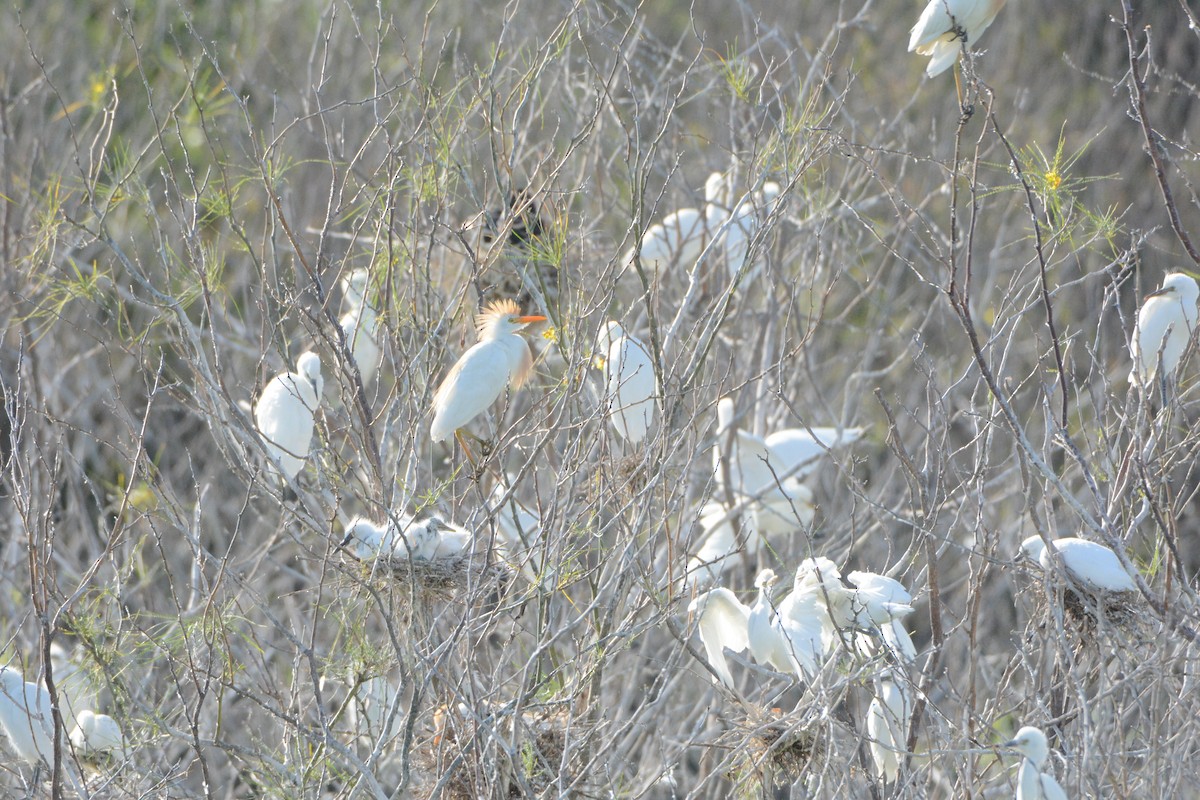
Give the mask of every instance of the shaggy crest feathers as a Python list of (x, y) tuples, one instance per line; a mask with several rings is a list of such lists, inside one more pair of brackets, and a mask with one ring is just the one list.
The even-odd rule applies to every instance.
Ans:
[(483, 312), (475, 316), (475, 322), (477, 333), (482, 340), (495, 319), (506, 316), (521, 316), (520, 306), (512, 299), (504, 298), (492, 302), (486, 306)]

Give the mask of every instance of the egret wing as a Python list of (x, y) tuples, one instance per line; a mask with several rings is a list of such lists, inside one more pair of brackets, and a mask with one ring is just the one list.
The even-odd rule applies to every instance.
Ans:
[(730, 590), (720, 587), (697, 597), (689, 606), (689, 612), (699, 612), (699, 632), (706, 651), (706, 657), (722, 681), (731, 688), (734, 684), (724, 653), (724, 647), (738, 653), (749, 646), (747, 631), (750, 609), (738, 600)]

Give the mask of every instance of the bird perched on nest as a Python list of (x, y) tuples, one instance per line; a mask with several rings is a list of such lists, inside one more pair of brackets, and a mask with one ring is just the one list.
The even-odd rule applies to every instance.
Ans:
[(974, 44), (992, 23), (1007, 0), (930, 0), (911, 32), (908, 51), (932, 58), (925, 71), (928, 76), (933, 77), (945, 71), (954, 64), (963, 48), (969, 44)]
[(628, 333), (616, 321), (608, 321), (601, 329), (595, 349), (597, 363), (603, 369), (605, 378), (605, 398), (610, 406), (609, 420), (614, 430), (627, 442), (636, 445), (645, 437), (655, 418), (654, 398), (657, 393), (657, 385), (651, 357), (646, 347), (640, 340)]
[(293, 480), (302, 467), (310, 451), (315, 418), (323, 390), (323, 380), (319, 358), (315, 353), (306, 352), (297, 359), (297, 371), (280, 373), (268, 382), (254, 407), (254, 419), (268, 453), (272, 469), (281, 473), (287, 481)]
[(390, 519), (385, 525), (379, 525), (363, 517), (354, 518), (346, 527), (346, 533), (339, 546), (351, 546), (356, 556), (361, 560), (383, 557), (397, 559), (432, 560), (460, 555), (468, 549), (472, 538), (469, 532), (451, 525), (439, 517), (433, 516), (420, 522), (401, 517), (400, 524)]
[[(1101, 544), (1078, 538), (1070, 537), (1051, 541), (1071, 584), (1092, 593), (1129, 593), (1137, 591), (1137, 586), (1132, 576), (1125, 570), (1115, 552)], [(1055, 559), (1040, 536), (1035, 535), (1023, 540), (1020, 551), (1021, 555), (1039, 563), (1045, 571), (1052, 573), (1058, 569)]]
[(1133, 366), (1129, 374), (1130, 383), (1145, 387), (1153, 384), (1160, 364), (1165, 375), (1172, 376), (1184, 354), (1196, 327), (1199, 313), (1197, 303), (1200, 298), (1200, 287), (1194, 279), (1184, 273), (1171, 273), (1166, 276), (1160, 289), (1146, 296), (1138, 313), (1136, 329), (1130, 343)]
[(518, 333), (528, 325), (545, 320), (543, 315), (521, 315), (519, 307), (511, 299), (491, 303), (475, 320), (479, 341), (465, 352), (447, 374), (434, 394), (434, 415), (431, 427), (431, 439), (439, 443), (454, 434), (470, 458), (470, 453), (460, 432), (467, 423), (494, 403), (507, 386), (517, 390), (526, 380), (532, 371), (533, 359), (529, 345)]
[(1013, 748), (1024, 756), (1018, 775), (1018, 785), (1015, 800), (1067, 800), (1067, 795), (1061, 786), (1053, 776), (1042, 771), (1049, 754), (1048, 742), (1042, 731), (1035, 727), (1025, 726), (1020, 729), (1014, 739), (1004, 743), (1003, 746)]

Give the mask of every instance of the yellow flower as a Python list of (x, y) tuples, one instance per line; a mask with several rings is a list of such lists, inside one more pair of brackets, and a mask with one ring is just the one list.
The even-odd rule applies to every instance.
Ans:
[(1055, 191), (1059, 189), (1063, 181), (1062, 177), (1059, 172), (1053, 170), (1046, 173), (1045, 176), (1046, 185), (1050, 191)]
[(553, 342), (558, 342), (557, 331), (554, 327), (547, 327), (541, 336), (548, 341)]

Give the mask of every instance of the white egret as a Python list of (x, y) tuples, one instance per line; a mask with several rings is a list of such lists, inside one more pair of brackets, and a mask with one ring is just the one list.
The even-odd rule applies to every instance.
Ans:
[(793, 674), (801, 681), (816, 671), (818, 654), (822, 651), (820, 617), (816, 613), (819, 609), (819, 600), (815, 593), (804, 592), (794, 599), (789, 596), (785, 614), (783, 606), (777, 611), (771, 603), (769, 592), (776, 580), (774, 570), (764, 569), (756, 576), (755, 585), (759, 590), (758, 598), (751, 608), (747, 628), (749, 648), (756, 661), (772, 667), (780, 672)]
[[(875, 631), (887, 641), (887, 635), (882, 631), (914, 611), (911, 605), (889, 601), (883, 593), (870, 589), (848, 588), (842, 582), (842, 576), (835, 563), (825, 557), (814, 557), (803, 560), (798, 567), (794, 581), (797, 592), (809, 590), (814, 591), (824, 604), (828, 618), (822, 635), (825, 649), (831, 649), (845, 638), (854, 651), (861, 653), (869, 651), (870, 635)], [(855, 573), (861, 578), (872, 573)]]
[(770, 433), (764, 438), (773, 462), (777, 459), (780, 465), (777, 469), (780, 474), (789, 473), (799, 480), (813, 473), (817, 467), (817, 461), (831, 450), (854, 443), (864, 434), (865, 428), (814, 427), (810, 429), (797, 428), (780, 430)]
[(369, 276), (368, 270), (360, 269), (352, 272), (343, 279), (343, 302), (348, 308), (339, 321), (354, 361), (358, 367), (364, 386), (373, 378), (379, 365), (381, 349), (378, 343), (379, 322), (375, 308), (368, 302)]
[(473, 536), (471, 532), (447, 522), (439, 517), (434, 516), (427, 519), (422, 523), (415, 523), (413, 528), (406, 531), (406, 535), (412, 536), (415, 527), (422, 526), (427, 533), (423, 535), (426, 541), (430, 542), (427, 551), (427, 555), (421, 556), (428, 559), (438, 559), (455, 557), (464, 554), (469, 550), (473, 540)]
[(315, 416), (323, 390), (323, 382), (318, 355), (307, 351), (297, 359), (297, 372), (283, 372), (271, 379), (265, 387), (254, 408), (254, 419), (269, 455), (271, 467), (282, 474), (289, 481), (293, 480), (302, 467), (310, 451)]
[[(729, 212), (729, 201), (730, 187), (729, 178), (723, 173), (713, 172), (705, 182), (705, 209), (686, 208), (670, 213), (660, 222), (650, 226), (644, 231), (639, 252), (641, 261), (650, 271), (658, 271), (669, 265), (676, 264), (690, 269), (708, 245), (711, 238), (716, 235)], [(631, 250), (625, 257), (626, 263), (632, 263), (635, 252)]]
[[(1137, 592), (1137, 584), (1121, 564), (1116, 554), (1105, 545), (1078, 538), (1070, 537), (1051, 541), (1072, 583), (1091, 592), (1112, 593)], [(1048, 572), (1056, 569), (1055, 561), (1040, 536), (1035, 535), (1023, 540), (1020, 553), (1037, 562)]]
[(381, 526), (361, 516), (347, 524), (345, 535), (341, 543), (342, 547), (350, 546), (361, 561), (380, 557), (417, 560), (431, 560), (459, 555), (467, 548), (471, 540), (469, 532), (451, 525), (435, 515), (419, 522), (402, 516), (399, 525), (391, 520)]
[(494, 403), (508, 385), (517, 390), (532, 372), (533, 359), (529, 344), (517, 333), (530, 324), (546, 320), (542, 315), (521, 315), (517, 305), (512, 300), (501, 300), (491, 304), (475, 319), (479, 341), (463, 354), (448, 373), (434, 394), (434, 415), (431, 427), (431, 439), (439, 443), (453, 434), (468, 452), (459, 430)]
[(878, 773), (885, 782), (894, 783), (904, 762), (907, 749), (906, 734), (909, 718), (912, 712), (908, 691), (905, 685), (890, 670), (883, 673), (879, 678), (878, 690), (868, 709), (866, 722), (870, 751)]
[[(700, 518), (701, 534), (700, 547), (687, 566), (688, 581), (693, 585), (704, 585), (716, 581), (724, 571), (738, 563), (744, 553), (752, 559), (762, 546), (775, 544), (798, 527), (810, 525), (815, 514), (812, 493), (802, 484), (791, 481), (786, 483), (788, 494), (769, 492), (760, 500), (742, 500), (737, 503), (733, 513), (722, 502), (710, 501), (702, 508)], [(734, 515), (738, 516), (743, 547), (739, 546), (732, 522)]]
[(495, 545), (499, 555), (505, 562), (518, 569), (531, 585), (551, 586), (555, 581), (554, 570), (546, 561), (542, 537), (541, 522), (537, 515), (509, 495), (509, 488), (498, 482), (490, 495), (491, 511), (494, 515), (497, 536)]
[(610, 406), (609, 420), (616, 432), (627, 442), (636, 445), (644, 438), (655, 417), (655, 405), (654, 398), (657, 393), (657, 385), (651, 357), (647, 348), (640, 340), (624, 331), (621, 325), (614, 321), (607, 321), (601, 330), (597, 342), (596, 351), (605, 375), (605, 398)]
[[(728, 271), (731, 279), (735, 278), (743, 268), (755, 237), (773, 211), (781, 192), (780, 184), (769, 180), (757, 191), (748, 193), (736, 206), (730, 216), (722, 242)], [(747, 266), (742, 279), (742, 286), (756, 277), (762, 267), (762, 258)]]
[(905, 663), (909, 663), (915, 660), (917, 653), (910, 635), (904, 626), (903, 617), (911, 612), (912, 596), (904, 586), (892, 578), (874, 573), (861, 571), (853, 571), (848, 574), (847, 578), (857, 589), (860, 598), (865, 602), (875, 602), (891, 604), (893, 608), (901, 612), (882, 623), (879, 627), (887, 646), (898, 659)]
[(943, 72), (954, 64), (964, 46), (975, 43), (991, 24), (1007, 0), (930, 0), (911, 32), (908, 51), (931, 57), (925, 73), (932, 78)]
[(1166, 376), (1173, 375), (1196, 328), (1199, 314), (1197, 303), (1200, 298), (1200, 287), (1194, 279), (1184, 273), (1171, 273), (1166, 276), (1160, 289), (1146, 296), (1138, 313), (1136, 329), (1130, 343), (1133, 366), (1128, 377), (1131, 383), (1145, 386), (1153, 384), (1160, 362)]
[(25, 681), (21, 674), (11, 666), (0, 667), (0, 725), (13, 749), (22, 760), (36, 764), (42, 761), (52, 765), (54, 758), (54, 747), (53, 742), (54, 728), (51, 699), (49, 692), (37, 684)]
[(103, 753), (124, 749), (124, 741), (122, 732), (117, 722), (110, 716), (86, 710), (79, 713), (76, 725), (70, 735), (70, 741), (76, 752), (82, 756), (97, 753)]
[(1055, 778), (1042, 770), (1049, 755), (1049, 746), (1045, 735), (1037, 727), (1025, 726), (1020, 729), (1014, 739), (1004, 743), (1003, 746), (1013, 748), (1024, 756), (1018, 775), (1018, 785), (1015, 800), (1067, 800), (1067, 795)]
[(73, 660), (72, 655), (60, 642), (54, 640), (49, 648), (55, 686), (64, 725), (69, 728), (77, 723), (78, 714), (83, 710), (96, 707), (97, 703), (96, 691), (90, 676), (85, 669)]
[(689, 604), (689, 614), (699, 614), (698, 625), (701, 640), (705, 647), (706, 656), (714, 671), (726, 686), (733, 688), (734, 684), (724, 653), (725, 647), (735, 652), (741, 652), (749, 646), (748, 633), (749, 608), (739, 601), (728, 588), (719, 587), (698, 596)]

